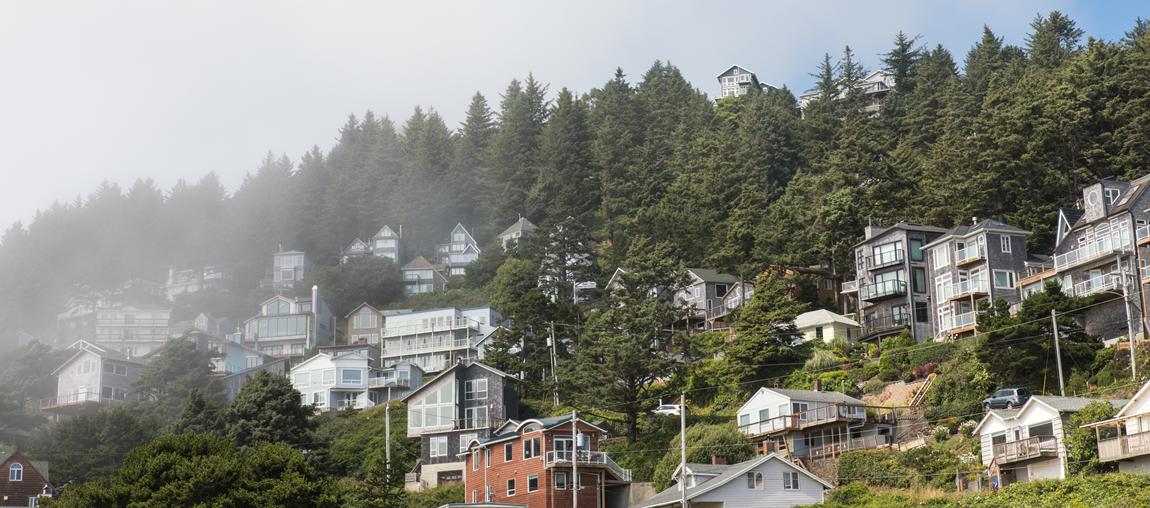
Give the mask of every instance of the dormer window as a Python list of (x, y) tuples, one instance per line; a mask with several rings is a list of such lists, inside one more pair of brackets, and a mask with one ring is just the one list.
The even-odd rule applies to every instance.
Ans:
[(1105, 189), (1105, 193), (1107, 200), (1108, 204), (1114, 204), (1118, 199), (1122, 192), (1118, 189)]
[(23, 477), (23, 465), (19, 463), (15, 463), (10, 466), (9, 475), (9, 481), (11, 482), (22, 481)]

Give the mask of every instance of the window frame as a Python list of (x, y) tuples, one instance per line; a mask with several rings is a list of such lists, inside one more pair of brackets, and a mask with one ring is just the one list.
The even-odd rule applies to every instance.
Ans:
[(510, 442), (504, 445), (504, 462), (510, 462), (514, 460), (514, 451), (513, 447), (514, 443)]
[[(1017, 280), (1015, 272), (1008, 270), (992, 270), (992, 281), (995, 289), (1016, 289), (1017, 285)], [(1007, 281), (1008, 285), (1006, 286), (999, 285), (999, 274), (1003, 274), (1007, 276)]]
[(794, 471), (783, 471), (783, 490), (792, 491), (800, 490), (799, 483), (798, 472)]
[[(911, 238), (908, 242), (908, 255), (911, 261), (920, 262), (924, 261), (926, 256), (923, 247), (925, 243), (922, 239)], [(915, 254), (917, 251), (917, 257)]]
[(1008, 235), (1000, 235), (1000, 248), (1002, 253), (1012, 253), (1011, 237)]
[(17, 462), (10, 465), (9, 471), (8, 482), (18, 482), (23, 481), (23, 471), (24, 467), (22, 463)]
[[(428, 439), (429, 453), (429, 457), (432, 458), (444, 457), (448, 456), (448, 451), (449, 445), (447, 436), (433, 436)], [(440, 443), (442, 443), (442, 452), (439, 452), (440, 448)]]
[(509, 498), (516, 494), (515, 478), (510, 478), (506, 480), (506, 494)]
[(568, 484), (567, 472), (563, 471), (556, 471), (554, 479), (554, 490), (567, 490)]
[(528, 488), (527, 492), (535, 492), (539, 490), (539, 479), (538, 474), (528, 475), (528, 479), (527, 488)]

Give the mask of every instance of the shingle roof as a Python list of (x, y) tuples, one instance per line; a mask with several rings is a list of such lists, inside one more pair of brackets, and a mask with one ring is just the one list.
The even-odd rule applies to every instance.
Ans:
[(435, 268), (424, 256), (418, 256), (402, 267), (402, 270), (422, 269)]
[(689, 271), (705, 282), (714, 283), (726, 283), (728, 284), (737, 282), (738, 278), (732, 275), (721, 273), (711, 269), (693, 268), (688, 268)]
[(518, 232), (522, 232), (527, 233), (536, 230), (537, 226), (524, 217), (520, 217), (516, 222), (504, 230), (499, 236), (506, 236)]
[(1085, 406), (1093, 402), (1103, 401), (1109, 403), (1116, 408), (1121, 408), (1129, 399), (1102, 399), (1078, 397), (1070, 397), (1039, 395), (1034, 395), (1032, 398), (1050, 406), (1061, 412), (1071, 412), (1080, 410)]
[(797, 315), (794, 322), (795, 328), (802, 329), (822, 324), (835, 323), (839, 323), (850, 326), (859, 327), (859, 323), (846, 317), (824, 309), (819, 309)]
[(792, 399), (796, 399), (802, 401), (836, 403), (844, 403), (858, 405), (867, 405), (864, 401), (858, 399), (839, 392), (775, 388), (766, 388), (775, 392)]
[[(701, 495), (721, 487), (741, 477), (747, 472), (770, 460), (779, 460), (805, 475), (821, 484), (826, 488), (833, 488), (830, 484), (806, 470), (771, 453), (766, 455), (726, 467), (717, 477), (686, 489), (686, 496), (689, 501)], [(682, 494), (677, 485), (673, 485), (667, 489), (646, 500), (637, 504), (638, 508), (649, 508), (679, 504)]]
[(948, 231), (946, 229), (904, 221), (901, 221), (879, 231), (870, 237), (858, 242), (853, 246), (856, 247), (866, 244), (874, 239), (883, 235), (892, 230), (899, 229), (913, 231), (921, 231), (944, 234)]
[(992, 219), (986, 219), (972, 225), (960, 225), (950, 229), (945, 234), (926, 245), (926, 247), (931, 247), (946, 239), (954, 237), (965, 237), (981, 231), (989, 231), (1004, 232), (1012, 234), (1025, 235), (1030, 235), (1032, 232)]
[(736, 465), (722, 464), (687, 463), (687, 469), (693, 473), (709, 475), (718, 475), (735, 466)]

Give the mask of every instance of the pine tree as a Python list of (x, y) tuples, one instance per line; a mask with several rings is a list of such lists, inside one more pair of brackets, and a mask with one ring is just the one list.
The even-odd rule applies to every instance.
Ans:
[(1059, 67), (1073, 54), (1078, 50), (1078, 44), (1084, 31), (1078, 28), (1074, 22), (1059, 11), (1054, 10), (1047, 17), (1037, 16), (1030, 24), (1032, 31), (1027, 38), (1027, 53), (1034, 65), (1041, 69), (1053, 69)]
[(598, 175), (593, 167), (591, 150), (592, 140), (588, 118), (588, 108), (582, 100), (576, 99), (570, 91), (564, 88), (560, 92), (540, 140), (538, 177), (526, 199), (525, 206), (528, 216), (558, 221), (570, 216), (586, 223), (590, 222), (599, 205), (595, 199), (599, 188)]
[(914, 47), (919, 37), (910, 37), (901, 31), (896, 36), (893, 48), (887, 53), (883, 55), (884, 70), (891, 73), (895, 79), (895, 90), (900, 93), (908, 93), (914, 89), (918, 66), (923, 54), (922, 49)]

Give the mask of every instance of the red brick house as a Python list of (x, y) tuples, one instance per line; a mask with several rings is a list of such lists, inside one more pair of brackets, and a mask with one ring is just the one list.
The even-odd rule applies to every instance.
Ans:
[(51, 495), (53, 489), (49, 481), (48, 463), (38, 461), (31, 461), (20, 451), (9, 453), (0, 453), (0, 507), (34, 507), (39, 506), (39, 497)]
[[(472, 440), (466, 451), (464, 476), (466, 501), (473, 503), (487, 502), (524, 504), (534, 508), (571, 508), (578, 484), (579, 508), (601, 508), (626, 505), (631, 473), (617, 464), (604, 452), (599, 451), (599, 441), (607, 435), (606, 430), (582, 419), (574, 419), (574, 433), (571, 416), (518, 421), (508, 421), (490, 437)], [(578, 482), (572, 473), (577, 466)]]

